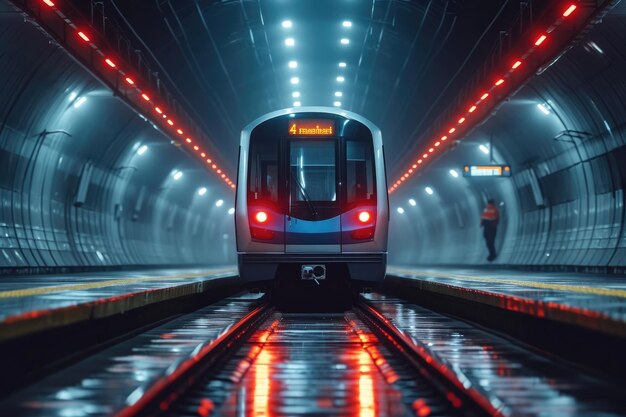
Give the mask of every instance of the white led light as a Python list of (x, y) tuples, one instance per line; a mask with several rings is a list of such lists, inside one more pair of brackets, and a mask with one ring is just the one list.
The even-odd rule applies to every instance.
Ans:
[(344, 62), (341, 62), (337, 65), (341, 68), (344, 68), (348, 65)]
[(490, 153), (488, 152), (490, 152), (488, 147), (483, 144), (482, 143), (479, 147), (479, 148), (483, 153), (488, 154)]
[(550, 111), (548, 105), (543, 103), (539, 103), (541, 104), (537, 104), (537, 106), (545, 115), (549, 115), (550, 113)]
[(78, 98), (73, 105), (74, 108), (78, 108), (79, 107), (86, 102), (87, 98), (83, 96), (83, 97)]
[(71, 92), (73, 93), (70, 93), (68, 98), (70, 102), (74, 100), (77, 96), (77, 93), (75, 92)]
[(142, 155), (148, 150), (148, 146), (146, 145), (142, 145), (142, 146), (138, 148), (137, 153), (138, 155)]
[(452, 177), (457, 178), (459, 177), (459, 175), (457, 171), (453, 169), (452, 168), (449, 172)]
[(399, 214), (404, 214), (405, 210), (401, 207), (399, 207), (398, 206), (397, 211)]
[(201, 196), (206, 194), (207, 192), (207, 188), (205, 187), (201, 187), (198, 191), (198, 195), (200, 195)]
[(285, 28), (291, 28), (293, 25), (291, 20), (284, 20), (282, 23), (282, 27)]
[(416, 202), (415, 200), (411, 198), (411, 199), (408, 200), (410, 205), (412, 206), (416, 206)]
[(293, 92), (292, 95), (293, 98), (299, 98), (301, 96), (300, 92), (296, 91), (297, 92)]
[(215, 204), (217, 207), (221, 207), (224, 203), (225, 202), (221, 199), (217, 200)]
[(295, 101), (293, 104), (294, 107), (299, 107), (301, 106), (301, 102), (299, 101)]
[(337, 91), (334, 93), (335, 97), (342, 97), (342, 95), (343, 95), (341, 91)]
[(181, 171), (175, 170), (172, 175), (174, 180), (179, 180), (183, 175), (183, 173)]
[(348, 45), (350, 41), (348, 41), (350, 40), (346, 38), (342, 38), (340, 41), (341, 44), (344, 45)]
[(295, 40), (292, 38), (289, 38), (285, 39), (285, 45), (288, 46), (294, 46), (295, 44)]
[(432, 195), (434, 192), (432, 188), (430, 187), (425, 187), (425, 192), (430, 195)]
[(341, 106), (341, 102), (340, 101), (336, 101), (332, 104), (336, 107), (340, 107)]
[(235, 213), (235, 209), (234, 208), (230, 208), (228, 211), (228, 212), (229, 215), (233, 215)]
[(299, 83), (299, 78), (297, 77), (292, 77), (290, 80), (291, 84), (294, 84), (295, 85)]
[(343, 21), (342, 24), (342, 26), (348, 28), (352, 27), (352, 22), (350, 21)]
[(338, 76), (336, 79), (337, 82), (343, 83), (345, 80), (346, 79), (342, 76)]
[(297, 61), (293, 60), (295, 61), (289, 61), (288, 65), (290, 69), (291, 68), (294, 69), (298, 67), (298, 65)]

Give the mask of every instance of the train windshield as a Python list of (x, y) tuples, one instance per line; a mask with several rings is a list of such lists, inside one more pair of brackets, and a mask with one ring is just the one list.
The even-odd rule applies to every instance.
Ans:
[(302, 141), (292, 142), (290, 148), (291, 198), (296, 201), (337, 201), (336, 184), (335, 141), (303, 140)]

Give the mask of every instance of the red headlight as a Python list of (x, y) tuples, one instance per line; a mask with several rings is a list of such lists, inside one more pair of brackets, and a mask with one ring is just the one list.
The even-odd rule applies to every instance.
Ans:
[(268, 218), (268, 217), (267, 213), (263, 211), (260, 211), (255, 214), (255, 221), (261, 224), (267, 222)]
[(371, 220), (371, 216), (369, 212), (365, 211), (361, 211), (360, 213), (359, 211), (358, 217), (359, 221), (363, 223), (367, 223)]

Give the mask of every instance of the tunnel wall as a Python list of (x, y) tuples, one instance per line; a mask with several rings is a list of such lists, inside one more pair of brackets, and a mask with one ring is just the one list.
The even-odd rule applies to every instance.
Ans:
[[(626, 185), (626, 14), (615, 10), (547, 70), (535, 77), (499, 108), (497, 112), (424, 172), (419, 178), (392, 195), (393, 215), (391, 223), (390, 264), (440, 264), (473, 265), (486, 264), (487, 252), (478, 220), (487, 199), (491, 197), (498, 201), (502, 217), (497, 238), (498, 257), (495, 264), (530, 266), (545, 268), (608, 269), (623, 272), (626, 265), (626, 233), (624, 229), (624, 189)], [(497, 178), (453, 178), (448, 171), (454, 168), (460, 174), (464, 164), (492, 163), (510, 163), (514, 174), (511, 179)], [(479, 150), (481, 144), (491, 148), (492, 158)], [(426, 185), (435, 190), (433, 196), (423, 193)], [(550, 114), (539, 111), (537, 104), (543, 104)], [(418, 203), (412, 207), (407, 201), (411, 197)], [(401, 215), (394, 210), (401, 206), (406, 212)], [(407, 246), (399, 242), (415, 242)]]
[[(24, 270), (29, 272), (141, 265), (221, 264), (234, 263), (234, 243), (232, 217), (227, 212), (232, 194), (214, 180), (143, 117), (135, 112), (22, 16), (16, 13), (0, 13), (0, 159), (0, 271), (6, 273)], [(171, 175), (180, 170), (184, 175), (176, 181)], [(227, 202), (220, 207), (215, 207), (215, 201), (223, 198)], [(206, 193), (199, 195), (197, 189), (207, 187)]]

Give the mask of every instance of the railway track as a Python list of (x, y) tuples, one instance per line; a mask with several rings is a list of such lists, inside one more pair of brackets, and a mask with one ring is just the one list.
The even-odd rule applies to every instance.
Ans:
[(360, 417), (414, 415), (423, 417), (432, 415), (463, 416), (497, 416), (501, 413), (488, 399), (472, 388), (468, 389), (449, 369), (418, 348), (371, 305), (361, 298), (350, 311), (337, 314), (301, 314), (277, 312), (269, 302), (258, 306), (208, 346), (199, 351), (128, 404), (117, 416), (239, 416), (324, 415)]

